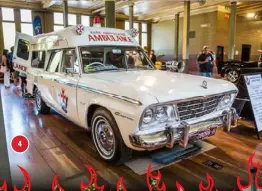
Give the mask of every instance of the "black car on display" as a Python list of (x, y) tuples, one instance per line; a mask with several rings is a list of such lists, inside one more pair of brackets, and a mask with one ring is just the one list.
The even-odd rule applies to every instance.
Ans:
[(247, 73), (262, 72), (262, 50), (259, 50), (260, 55), (258, 61), (241, 61), (235, 60), (225, 61), (223, 64), (223, 66), (220, 72), (221, 76), (224, 77), (226, 76), (227, 80), (228, 80), (233, 83), (235, 83), (239, 80), (240, 74)]

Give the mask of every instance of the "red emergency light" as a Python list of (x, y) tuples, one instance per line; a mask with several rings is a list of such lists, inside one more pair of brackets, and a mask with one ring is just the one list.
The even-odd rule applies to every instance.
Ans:
[(101, 27), (101, 20), (99, 16), (95, 16), (93, 20), (93, 25), (96, 27)]

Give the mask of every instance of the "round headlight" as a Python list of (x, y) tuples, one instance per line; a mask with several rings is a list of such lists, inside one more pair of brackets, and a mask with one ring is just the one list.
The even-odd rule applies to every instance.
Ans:
[(225, 104), (229, 104), (231, 100), (231, 96), (229, 95), (225, 95), (223, 99), (223, 101)]
[(149, 110), (146, 110), (143, 116), (143, 123), (146, 124), (150, 123), (153, 119), (153, 110), (151, 109), (147, 109)]
[(156, 118), (157, 121), (164, 122), (166, 119), (167, 121), (167, 115), (166, 111), (164, 107), (157, 107), (156, 110), (155, 114)]

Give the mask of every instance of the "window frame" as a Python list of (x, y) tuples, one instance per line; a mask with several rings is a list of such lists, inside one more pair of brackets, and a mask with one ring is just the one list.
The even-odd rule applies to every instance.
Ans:
[[(35, 50), (37, 51), (32, 51), (31, 66), (32, 68), (39, 69), (45, 69), (46, 62), (47, 58), (47, 51), (43, 50)], [(33, 54), (36, 53), (41, 53), (39, 52), (44, 52), (45, 55), (44, 56), (45, 60), (44, 58), (44, 63), (43, 68), (41, 68), (33, 66)], [(38, 65), (39, 67), (39, 64)]]
[[(15, 22), (11, 21), (2, 21), (1, 25), (2, 23), (2, 29), (3, 27), (2, 33), (3, 41), (4, 49), (8, 49), (9, 50), (15, 43), (16, 39), (15, 38), (16, 30), (16, 26)], [(15, 30), (14, 31), (14, 39), (12, 40), (14, 40), (10, 47), (6, 47), (6, 41), (5, 43), (6, 38), (5, 40), (5, 34), (4, 29), (8, 27), (4, 27), (4, 24), (12, 24), (13, 25)], [(9, 28), (10, 30), (10, 27)]]
[[(77, 14), (72, 13), (68, 13), (68, 26), (73, 26), (77, 25)], [(69, 15), (74, 16), (75, 16), (75, 24), (71, 25), (73, 24), (69, 24)]]
[[(81, 68), (80, 69), (81, 73), (86, 74), (92, 74), (93, 72), (85, 72), (84, 68), (84, 64), (83, 63), (81, 49), (84, 48), (102, 47), (106, 48), (107, 47), (111, 47), (111, 45), (101, 46), (103, 45), (90, 46), (92, 45), (88, 45), (84, 46), (81, 46), (77, 47), (79, 58), (79, 63)], [(143, 52), (146, 59), (148, 63), (152, 66), (152, 70), (156, 70), (156, 67), (149, 58), (145, 51), (144, 51), (142, 47), (138, 46), (126, 46), (124, 47), (135, 48), (138, 50), (143, 51), (145, 52)], [(126, 67), (127, 71), (129, 68), (127, 63), (127, 59), (125, 54), (125, 58), (124, 58), (126, 63), (127, 69)], [(100, 72), (101, 71), (96, 71), (98, 72), (94, 72), (96, 73)], [(121, 45), (120, 48), (123, 48)]]
[[(20, 23), (21, 31), (22, 33), (22, 24), (31, 24), (32, 36), (34, 36), (33, 24), (32, 21), (33, 23), (32, 18), (32, 10), (28, 9), (21, 9), (19, 10), (20, 16), (22, 19), (21, 11), (22, 10), (29, 10), (31, 13), (31, 22), (25, 21), (20, 20), (22, 21)], [(25, 34), (27, 34), (26, 32)], [(29, 33), (28, 35), (30, 35)]]
[[(148, 47), (148, 31), (147, 26), (148, 28), (148, 23), (143, 22), (142, 24), (141, 22), (141, 46), (144, 47), (144, 46)], [(146, 34), (146, 43), (147, 41), (146, 45), (142, 45), (143, 39), (143, 34)], [(147, 25), (146, 26), (146, 30), (144, 33), (143, 28), (143, 24)]]
[[(50, 55), (49, 56), (48, 63), (45, 70), (46, 72), (55, 73), (59, 73), (61, 65), (61, 58), (63, 54), (63, 51), (62, 49), (56, 49), (48, 51)], [(58, 66), (58, 71), (53, 71), (55, 72), (49, 71), (50, 64), (52, 63), (50, 63), (52, 56), (53, 53), (57, 53), (60, 52), (62, 53), (60, 56), (60, 60)]]
[[(81, 13), (80, 18), (80, 22), (83, 26), (88, 27), (92, 26), (91, 25), (91, 19), (89, 15), (82, 15)], [(82, 17), (88, 17), (89, 19), (89, 25), (87, 26), (83, 24), (83, 20)]]
[[(16, 55), (17, 57), (23, 60), (28, 61), (30, 57), (30, 41), (22, 39), (23, 38), (19, 38), (17, 42), (18, 42), (18, 44)], [(28, 52), (27, 59), (25, 59), (25, 57), (18, 56), (20, 55), (19, 51), (20, 49), (19, 48), (20, 42), (19, 44), (20, 41), (24, 41), (22, 42), (27, 41), (29, 43)]]
[(66, 73), (63, 71), (62, 72), (64, 58), (65, 52), (68, 50), (74, 50), (75, 52), (76, 60), (78, 61), (79, 67), (79, 72), (74, 72), (72, 73), (76, 75), (81, 74), (81, 63), (79, 59), (77, 49), (76, 47), (71, 47), (73, 48), (67, 48), (61, 49), (62, 51), (62, 55), (60, 65), (59, 71), (57, 72), (64, 74)]
[[(1, 12), (2, 16), (1, 14), (2, 18), (2, 22), (11, 22), (15, 23), (15, 13), (14, 8), (5, 7), (1, 7)], [(3, 9), (12, 9), (13, 11), (13, 20), (5, 20), (3, 14)]]
[[(53, 30), (55, 33), (55, 29), (54, 31), (55, 26), (60, 26), (64, 28), (64, 13), (62, 12), (53, 12)], [(63, 20), (62, 24), (59, 24), (55, 23), (55, 13), (59, 13), (62, 14), (63, 18)]]

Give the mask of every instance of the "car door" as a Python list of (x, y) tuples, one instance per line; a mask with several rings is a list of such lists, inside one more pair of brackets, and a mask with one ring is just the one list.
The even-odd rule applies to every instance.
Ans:
[(54, 95), (55, 81), (53, 80), (56, 80), (57, 76), (56, 74), (59, 72), (61, 60), (62, 58), (62, 50), (54, 50), (47, 52), (47, 54), (48, 64), (46, 68), (43, 72), (42, 71), (38, 78), (38, 88), (40, 91), (43, 99), (48, 105), (57, 109), (56, 106), (57, 105), (53, 95)]
[(15, 44), (13, 56), (14, 68), (17, 71), (21, 72), (26, 73), (29, 67), (30, 68), (31, 66), (31, 45), (32, 37), (28, 35), (20, 33), (16, 33)]
[(59, 108), (60, 113), (61, 113), (72, 120), (73, 121), (77, 123), (79, 122), (77, 104), (77, 85), (80, 77), (80, 73), (79, 60), (77, 56), (77, 49), (75, 48), (71, 48), (69, 49), (64, 49), (63, 52), (62, 61), (60, 69), (60, 71), (55, 74), (54, 84), (54, 94), (53, 96), (56, 103), (56, 108)]
[(39, 76), (43, 71), (45, 67), (46, 59), (46, 51), (32, 51), (32, 58), (31, 67), (28, 69), (27, 74), (27, 87), (28, 93), (32, 94), (33, 96), (34, 85), (38, 83), (38, 78)]

